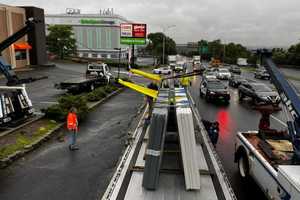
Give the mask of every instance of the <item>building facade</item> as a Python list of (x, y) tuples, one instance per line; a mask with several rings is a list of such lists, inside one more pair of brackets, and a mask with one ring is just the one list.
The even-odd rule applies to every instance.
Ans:
[(121, 48), (121, 58), (123, 59), (127, 57), (128, 47), (120, 45), (120, 23), (128, 23), (129, 21), (122, 17), (118, 15), (111, 13), (104, 12), (97, 14), (80, 14), (80, 10), (76, 12), (71, 12), (64, 14), (49, 14), (45, 16), (46, 30), (49, 25), (70, 25), (73, 27), (74, 35), (76, 41), (78, 56), (83, 57), (105, 59), (119, 59), (119, 50), (116, 49)]
[[(16, 32), (23, 27), (24, 27), (26, 19), (26, 13), (24, 8), (14, 7), (2, 4), (0, 4), (0, 42), (1, 42), (6, 39), (11, 35)], [(12, 45), (6, 49), (2, 52), (2, 55), (5, 61), (14, 68), (19, 68), (29, 64), (30, 63), (29, 58), (29, 49), (27, 43), (27, 36), (24, 36)]]

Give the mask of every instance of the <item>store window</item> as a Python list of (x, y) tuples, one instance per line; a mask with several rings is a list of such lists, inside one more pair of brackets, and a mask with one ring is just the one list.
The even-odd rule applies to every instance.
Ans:
[(19, 50), (15, 51), (15, 56), (16, 60), (26, 60), (27, 59), (27, 55), (26, 50)]

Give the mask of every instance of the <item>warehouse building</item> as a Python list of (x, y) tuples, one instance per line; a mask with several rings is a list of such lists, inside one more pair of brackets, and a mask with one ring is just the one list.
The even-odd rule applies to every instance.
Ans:
[(23, 67), (27, 65), (42, 65), (47, 63), (46, 50), (46, 43), (44, 26), (44, 13), (43, 9), (38, 8), (34, 7), (15, 7), (7, 5), (0, 4), (0, 43), (6, 39), (13, 34), (25, 26), (26, 19), (32, 17), (36, 19), (39, 23), (35, 25), (35, 29), (17, 41), (12, 45), (3, 51), (2, 54), (4, 61), (8, 64), (13, 68), (19, 68)]
[(73, 28), (74, 34), (77, 44), (77, 51), (79, 57), (83, 57), (105, 59), (119, 59), (119, 50), (116, 49), (121, 48), (121, 58), (127, 58), (128, 46), (120, 46), (120, 23), (128, 23), (129, 21), (122, 17), (118, 15), (114, 14), (112, 8), (104, 11), (100, 11), (99, 14), (81, 14), (79, 9), (67, 9), (65, 14), (49, 14), (45, 15), (46, 28), (50, 25), (71, 25)]
[[(6, 5), (0, 4), (0, 42), (1, 42), (20, 29), (25, 25), (26, 15), (25, 9), (23, 8), (14, 7)], [(19, 68), (29, 64), (30, 63), (29, 58), (29, 51), (30, 47), (27, 42), (27, 36), (25, 36), (17, 41), (15, 44), (6, 49), (2, 52), (2, 55), (5, 61), (13, 67), (11, 68)]]

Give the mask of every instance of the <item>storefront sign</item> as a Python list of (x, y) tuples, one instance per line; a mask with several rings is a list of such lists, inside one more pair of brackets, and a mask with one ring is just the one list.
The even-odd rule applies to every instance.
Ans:
[(109, 21), (94, 19), (80, 19), (80, 24), (88, 25), (103, 24), (112, 25), (116, 23), (113, 21)]
[(133, 45), (141, 45), (146, 44), (146, 37), (147, 33), (146, 28), (146, 24), (133, 24), (125, 23), (120, 25), (120, 40), (121, 44)]

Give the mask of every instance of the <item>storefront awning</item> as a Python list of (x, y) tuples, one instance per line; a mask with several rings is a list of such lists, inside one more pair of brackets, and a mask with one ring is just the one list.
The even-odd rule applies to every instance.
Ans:
[(32, 49), (32, 47), (26, 42), (22, 42), (24, 43), (18, 43), (14, 44), (14, 49), (17, 50), (21, 50)]

